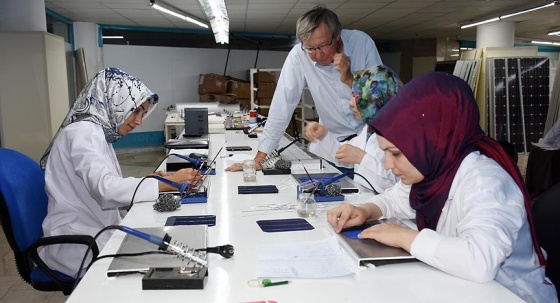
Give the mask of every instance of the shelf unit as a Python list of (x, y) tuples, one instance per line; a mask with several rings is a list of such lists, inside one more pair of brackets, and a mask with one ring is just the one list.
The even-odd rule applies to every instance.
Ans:
[[(312, 121), (318, 121), (318, 116), (315, 107), (313, 99), (308, 89), (304, 88), (300, 101), (294, 113), (296, 121), (300, 122), (299, 129), (298, 131), (301, 137), (303, 134), (305, 123)], [(276, 76), (276, 80), (278, 80), (281, 70), (277, 68), (266, 68), (264, 69), (250, 69), (250, 86), (251, 90), (250, 93), (250, 103), (251, 109), (269, 109), (271, 105), (261, 105), (256, 103), (257, 97), (258, 88), (256, 84), (254, 75), (258, 72), (267, 72), (272, 73)], [(288, 125), (288, 129), (290, 129), (292, 125)], [(293, 136), (293, 129), (291, 134)]]

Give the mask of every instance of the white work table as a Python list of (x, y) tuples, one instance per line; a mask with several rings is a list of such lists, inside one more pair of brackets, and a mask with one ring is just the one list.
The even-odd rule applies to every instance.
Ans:
[[(244, 183), (241, 172), (225, 172), (224, 168), (232, 162), (230, 158), (217, 158), (216, 175), (210, 176), (211, 180), (208, 203), (196, 204), (183, 204), (177, 211), (160, 213), (153, 210), (153, 202), (136, 203), (121, 224), (134, 228), (164, 226), (167, 216), (216, 214), (216, 225), (208, 228), (208, 247), (229, 244), (235, 246), (235, 255), (229, 260), (215, 254), (208, 254), (208, 280), (203, 290), (142, 290), (142, 275), (137, 274), (112, 278), (106, 278), (106, 272), (111, 262), (110, 258), (95, 262), (68, 300), (67, 303), (101, 302), (268, 302), (357, 302), (523, 302), (519, 298), (495, 281), (483, 284), (475, 283), (451, 276), (421, 262), (405, 263), (380, 266), (375, 268), (359, 268), (354, 275), (339, 278), (317, 279), (291, 279), (291, 284), (264, 288), (252, 288), (247, 285), (248, 281), (256, 278), (257, 245), (271, 243), (288, 243), (319, 240), (330, 236), (326, 221), (326, 211), (339, 202), (319, 203), (318, 215), (307, 220), (314, 226), (313, 230), (292, 232), (264, 233), (256, 223), (257, 220), (268, 219), (297, 218), (295, 209), (284, 210), (254, 211), (256, 207), (272, 204), (294, 204), (296, 200), (296, 185), (288, 175), (264, 175), (258, 171), (257, 183)], [(240, 131), (227, 131), (226, 134), (211, 134), (210, 154), (211, 158), (227, 140), (226, 145), (250, 145), (254, 151), (238, 152), (253, 156), (256, 151), (257, 139), (250, 139)], [(238, 185), (259, 185), (274, 184), (280, 189), (278, 194), (237, 195)], [(100, 254), (115, 254), (124, 237), (124, 233), (117, 230)], [(366, 191), (346, 197), (346, 203), (365, 203), (373, 195)], [(224, 150), (220, 154), (231, 153)]]

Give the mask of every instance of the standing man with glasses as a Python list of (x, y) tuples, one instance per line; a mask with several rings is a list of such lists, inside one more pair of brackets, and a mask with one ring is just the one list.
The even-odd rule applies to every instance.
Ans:
[[(283, 65), (271, 105), (268, 118), (263, 133), (259, 138), (259, 147), (255, 158), (258, 167), (262, 169), (262, 162), (268, 154), (278, 147), (278, 143), (283, 135), (298, 104), (304, 89), (307, 86), (313, 98), (320, 122), (324, 126), (341, 142), (356, 136), (364, 126), (363, 122), (357, 121), (348, 105), (351, 95), (352, 72), (382, 64), (380, 57), (374, 42), (366, 33), (356, 30), (343, 30), (336, 14), (332, 11), (323, 6), (316, 6), (298, 19), (296, 27), (296, 35), (300, 43), (292, 48)], [(229, 171), (237, 171), (242, 170), (241, 164), (235, 164), (225, 169)], [(307, 134), (313, 130), (306, 130)]]

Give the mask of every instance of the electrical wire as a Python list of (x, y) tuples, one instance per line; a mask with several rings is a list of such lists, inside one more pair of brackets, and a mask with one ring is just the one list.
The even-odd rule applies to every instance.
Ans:
[(135, 188), (135, 189), (132, 196), (130, 203), (127, 209), (125, 210), (129, 211), (133, 205), (134, 199), (138, 189), (139, 189), (139, 187), (145, 179), (150, 178), (154, 178), (151, 176), (147, 176), (142, 178)]
[[(75, 289), (79, 282), (81, 280), (80, 275), (81, 272), (93, 243), (96, 243), (97, 238), (104, 232), (108, 230), (112, 230), (119, 229), (122, 227), (118, 225), (109, 225), (100, 230), (93, 238), (92, 242), (87, 248), (83, 258), (78, 268), (78, 273), (77, 271), (74, 284), (72, 287), (72, 291)], [(88, 264), (88, 269), (92, 262), (94, 262), (93, 257), (89, 266)]]
[(160, 162), (156, 168), (153, 172), (153, 173), (157, 172), (157, 168), (161, 166), (164, 162), (171, 154), (169, 154), (165, 156)]
[(358, 173), (354, 172), (349, 172), (347, 173), (357, 175), (359, 176), (365, 180), (371, 188), (375, 194), (375, 195), (379, 195), (379, 193), (375, 188), (370, 182), (369, 180), (362, 175)]
[[(349, 172), (343, 173), (347, 175), (350, 174), (358, 175), (359, 176), (366, 181), (371, 188), (375, 195), (379, 195), (379, 193), (366, 177), (361, 174), (354, 171)], [(324, 160), (328, 162), (327, 160), (321, 157), (319, 158), (322, 160)], [(309, 177), (311, 178), (310, 175)], [(302, 164), (303, 166), (303, 163)], [(305, 167), (304, 168), (305, 170)]]

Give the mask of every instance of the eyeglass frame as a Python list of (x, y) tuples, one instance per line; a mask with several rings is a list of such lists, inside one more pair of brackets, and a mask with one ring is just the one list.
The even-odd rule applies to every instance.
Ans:
[(315, 53), (316, 51), (320, 51), (324, 48), (331, 46), (333, 44), (335, 36), (333, 33), (332, 36), (331, 41), (327, 44), (326, 44), (311, 48), (304, 48), (303, 46), (303, 42), (301, 42), (301, 49), (309, 54)]

